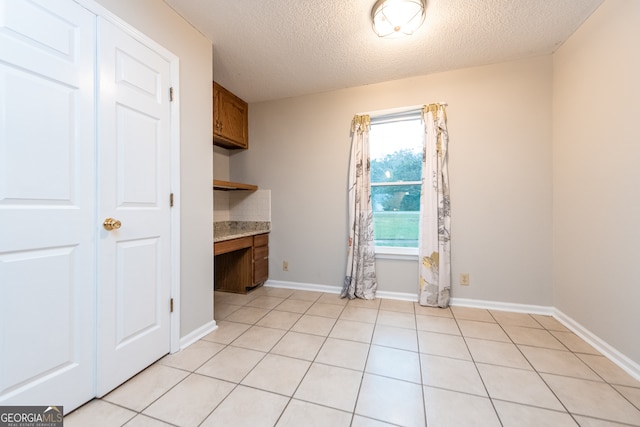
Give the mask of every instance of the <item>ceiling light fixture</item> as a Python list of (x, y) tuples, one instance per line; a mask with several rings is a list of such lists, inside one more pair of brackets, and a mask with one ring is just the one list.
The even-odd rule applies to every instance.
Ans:
[(379, 37), (395, 38), (406, 35), (410, 35), (420, 27), (425, 18), (425, 14), (426, 0), (377, 0), (372, 9), (371, 14), (373, 29)]

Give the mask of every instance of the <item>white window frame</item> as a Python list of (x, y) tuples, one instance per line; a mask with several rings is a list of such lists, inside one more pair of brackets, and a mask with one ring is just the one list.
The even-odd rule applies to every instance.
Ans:
[(375, 246), (375, 255), (376, 259), (406, 260), (417, 260), (419, 257), (418, 248), (404, 247)]
[[(400, 110), (369, 113), (371, 120), (371, 125), (395, 122), (406, 120), (414, 120), (421, 117), (421, 112), (422, 106), (418, 106)], [(419, 260), (418, 248), (405, 247), (375, 246), (375, 253), (376, 259), (407, 260)], [(422, 181), (408, 181), (404, 182), (380, 183), (370, 183), (371, 187), (379, 186), (408, 185), (421, 185)]]

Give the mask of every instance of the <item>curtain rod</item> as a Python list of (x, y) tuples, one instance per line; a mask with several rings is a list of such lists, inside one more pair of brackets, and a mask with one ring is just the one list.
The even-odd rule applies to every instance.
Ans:
[(404, 107), (382, 110), (375, 111), (359, 112), (355, 115), (368, 115), (372, 117), (372, 121), (375, 118), (386, 118), (401, 117), (408, 113), (410, 114), (416, 111), (420, 111), (424, 108), (428, 106), (433, 104), (440, 105), (447, 107), (449, 103), (443, 102), (437, 102), (433, 103), (427, 104), (408, 106), (410, 107)]

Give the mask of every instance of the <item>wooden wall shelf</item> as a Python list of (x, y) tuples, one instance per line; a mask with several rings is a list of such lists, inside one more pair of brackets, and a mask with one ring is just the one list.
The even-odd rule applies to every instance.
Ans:
[(213, 190), (232, 191), (242, 190), (249, 191), (254, 191), (258, 190), (258, 186), (254, 185), (241, 183), (218, 180), (213, 179)]

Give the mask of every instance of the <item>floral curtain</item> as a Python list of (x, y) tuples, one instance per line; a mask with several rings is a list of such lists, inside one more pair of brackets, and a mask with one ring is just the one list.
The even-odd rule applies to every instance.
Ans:
[(448, 133), (447, 129), (445, 104), (431, 104), (424, 107), (422, 114), (425, 127), (425, 139), (423, 156), (422, 179), (422, 187), (420, 201), (420, 216), (419, 273), (420, 288), (419, 303), (426, 306), (445, 307), (449, 305), (451, 282), (450, 253), (450, 201), (448, 175)]
[(352, 138), (348, 190), (348, 205), (350, 231), (346, 272), (341, 297), (370, 299), (374, 299), (377, 286), (375, 270), (375, 255), (372, 206), (371, 202), (370, 177), (369, 138), (370, 119), (368, 115), (357, 116), (353, 117), (351, 130)]

